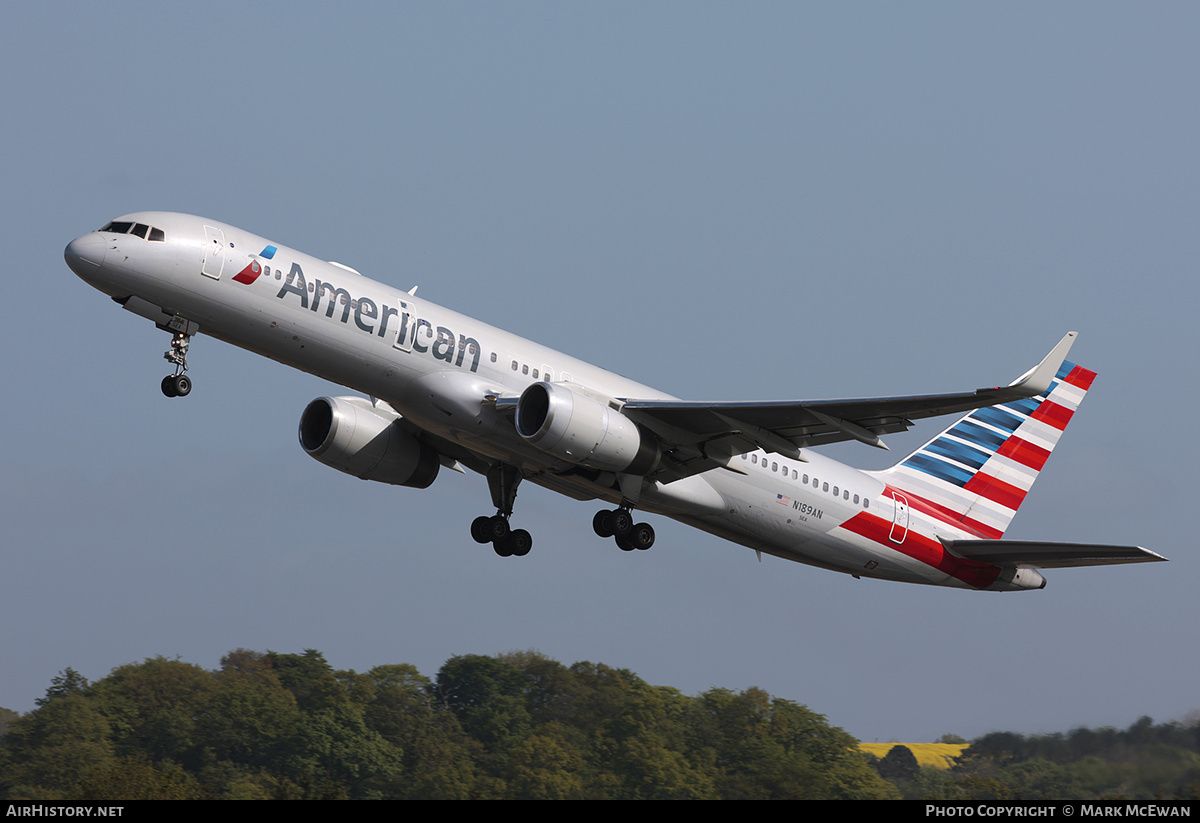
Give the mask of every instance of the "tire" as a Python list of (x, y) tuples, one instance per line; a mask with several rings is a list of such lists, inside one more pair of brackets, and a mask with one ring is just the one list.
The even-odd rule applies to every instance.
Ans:
[(612, 519), (611, 521), (612, 525), (613, 533), (618, 536), (627, 536), (633, 528), (634, 524), (631, 512), (624, 509), (619, 508), (611, 511)]
[(175, 388), (173, 375), (169, 375), (164, 377), (161, 383), (161, 389), (163, 394), (167, 397), (176, 397), (177, 395)]
[(491, 542), (492, 538), (490, 535), (489, 526), (491, 518), (488, 516), (480, 516), (473, 520), (470, 527), (470, 532), (473, 539), (478, 543), (483, 544)]
[(608, 538), (613, 536), (615, 532), (612, 527), (612, 512), (608, 510), (601, 510), (594, 515), (593, 522), (593, 528), (596, 535), (602, 538)]
[(532, 539), (530, 533), (523, 529), (512, 530), (507, 538), (512, 555), (520, 557), (527, 555), (530, 551), (532, 546)]
[(484, 542), (496, 542), (502, 540), (508, 536), (510, 532), (510, 528), (507, 520), (499, 515), (487, 518), (488, 522), (487, 535), (489, 540)]
[(192, 388), (192, 381), (185, 375), (181, 374), (173, 377), (173, 387), (177, 396), (182, 397), (187, 396), (190, 392)]
[(619, 535), (615, 539), (617, 546), (623, 551), (629, 552), (634, 550), (634, 546), (625, 538)]
[(655, 533), (653, 527), (647, 523), (640, 523), (635, 525), (626, 539), (636, 550), (646, 550), (653, 546), (655, 539)]

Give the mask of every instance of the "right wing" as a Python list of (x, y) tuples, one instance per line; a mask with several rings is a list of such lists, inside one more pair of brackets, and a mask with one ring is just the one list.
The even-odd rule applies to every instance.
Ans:
[(859, 399), (773, 402), (717, 402), (625, 399), (622, 412), (657, 434), (663, 443), (680, 451), (679, 457), (695, 470), (685, 470), (680, 476), (726, 464), (729, 458), (758, 448), (800, 460), (800, 448), (854, 439), (886, 450), (879, 435), (904, 431), (912, 426), (914, 420), (962, 412), (1036, 396), (1048, 391), (1078, 332), (1068, 332), (1040, 363), (1008, 386), (988, 388), (963, 393)]

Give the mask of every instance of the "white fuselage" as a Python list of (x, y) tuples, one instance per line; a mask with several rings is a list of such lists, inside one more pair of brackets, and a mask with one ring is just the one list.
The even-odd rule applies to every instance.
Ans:
[[(518, 467), (526, 479), (576, 498), (621, 502), (611, 474), (590, 477), (571, 470), (577, 467), (539, 449), (518, 434), (510, 417), (497, 412), (494, 398), (514, 398), (536, 381), (564, 383), (603, 400), (671, 398), (651, 388), (358, 274), (222, 223), (175, 213), (145, 212), (121, 218), (162, 229), (166, 239), (155, 243), (131, 234), (94, 232), (73, 242), (66, 253), (72, 269), (92, 285), (161, 325), (173, 317), (188, 320), (204, 333), (384, 401), (435, 440), (445, 459), (478, 471), (495, 461)], [(996, 581), (994, 567), (982, 566), (974, 584), (948, 571), (937, 536), (962, 537), (967, 533), (897, 503), (884, 481), (805, 449), (803, 462), (760, 451), (737, 456), (728, 465), (668, 483), (648, 484), (636, 505), (765, 553), (850, 574), (919, 583), (977, 588), (1009, 588)]]

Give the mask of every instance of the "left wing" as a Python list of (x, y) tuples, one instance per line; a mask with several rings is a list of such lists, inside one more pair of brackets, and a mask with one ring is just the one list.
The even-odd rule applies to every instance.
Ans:
[(703, 453), (720, 441), (720, 447), (712, 450), (712, 458), (721, 463), (718, 453), (738, 454), (759, 448), (801, 460), (799, 448), (852, 440), (887, 449), (878, 436), (908, 430), (915, 420), (976, 409), (1039, 395), (1048, 390), (1078, 333), (1071, 330), (1038, 365), (1008, 386), (981, 389), (963, 393), (863, 399), (774, 402), (746, 402), (724, 403), (628, 399), (623, 403), (622, 412), (657, 433), (665, 443), (681, 447), (698, 447)]

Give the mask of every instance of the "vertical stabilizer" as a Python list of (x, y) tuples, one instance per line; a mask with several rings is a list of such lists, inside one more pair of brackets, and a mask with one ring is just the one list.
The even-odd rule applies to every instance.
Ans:
[(982, 538), (1000, 539), (1096, 376), (1094, 372), (1064, 361), (1047, 390), (1037, 396), (973, 411), (893, 467), (873, 474), (906, 497), (912, 507)]

